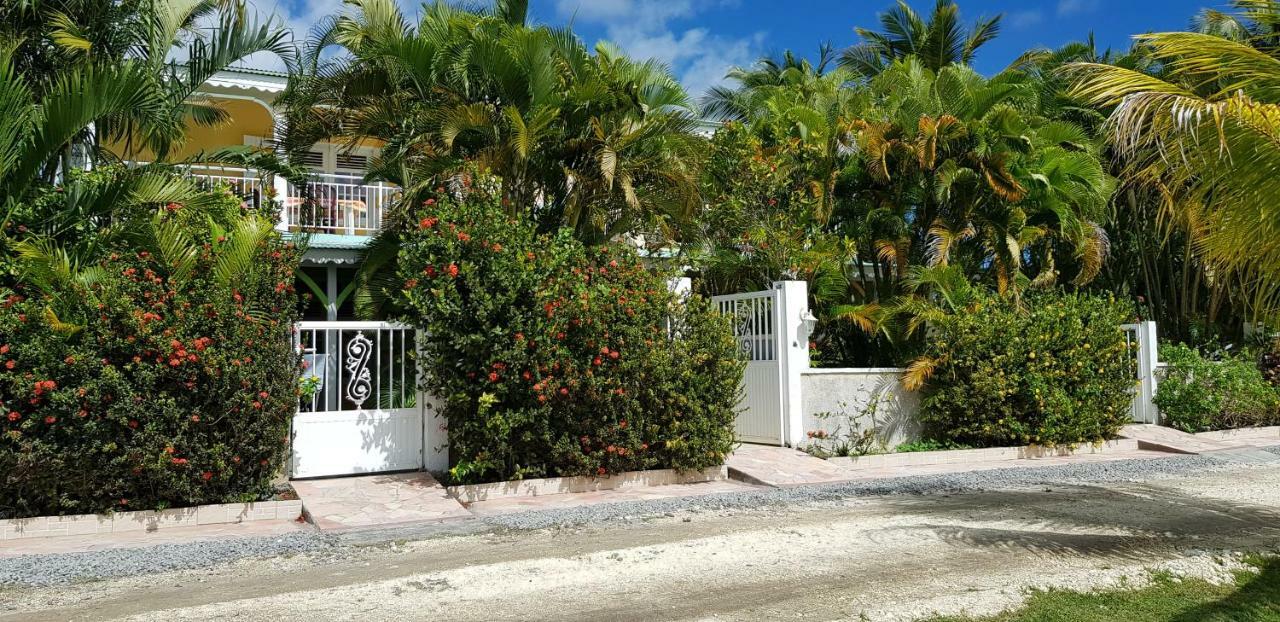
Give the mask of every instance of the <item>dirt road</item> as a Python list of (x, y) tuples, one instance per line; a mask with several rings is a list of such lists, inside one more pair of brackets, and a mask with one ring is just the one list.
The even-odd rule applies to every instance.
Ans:
[(714, 620), (837, 619), (906, 620), (935, 612), (990, 613), (1018, 603), (1029, 586), (1087, 588), (1143, 581), (1152, 567), (1213, 578), (1236, 567), (1231, 552), (1280, 549), (1280, 467), (1260, 467), (1142, 483), (1047, 489), (1043, 487), (959, 495), (899, 496), (754, 511), (683, 513), (665, 517), (566, 529), (450, 537), (369, 547), (328, 560), (309, 557), (244, 561), (208, 571), (171, 573), (77, 585), (0, 592), (0, 621), (77, 620), (535, 620)]

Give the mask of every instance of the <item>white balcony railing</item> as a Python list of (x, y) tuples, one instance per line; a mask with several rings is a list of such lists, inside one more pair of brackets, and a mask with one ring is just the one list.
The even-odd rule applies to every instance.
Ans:
[[(307, 183), (305, 190), (254, 169), (215, 165), (182, 165), (181, 169), (190, 177), (210, 187), (226, 187), (249, 203), (256, 196), (265, 204), (269, 197), (283, 197), (280, 228), (287, 231), (368, 236), (375, 234), (382, 224), (384, 213), (400, 195), (400, 187), (384, 183), (365, 184), (361, 175), (351, 174), (313, 173)], [(140, 166), (148, 163), (130, 161), (128, 166)]]
[[(189, 177), (208, 188), (225, 186), (238, 196), (248, 201), (257, 193), (260, 198), (265, 196), (265, 189), (272, 183), (270, 178), (264, 178), (260, 172), (254, 169), (211, 164), (177, 165)], [(125, 163), (129, 167), (143, 166), (150, 163), (141, 161), (130, 161)]]
[(382, 183), (364, 184), (360, 175), (338, 174), (314, 174), (304, 190), (290, 184), (284, 202), (282, 224), (287, 230), (354, 235), (372, 235), (381, 227), (383, 215), (400, 193), (400, 188)]
[(205, 182), (212, 186), (224, 185), (237, 195), (243, 198), (250, 199), (256, 193), (262, 198), (265, 185), (264, 180), (257, 170), (244, 168), (207, 165), (194, 165), (186, 168), (189, 176), (199, 181)]

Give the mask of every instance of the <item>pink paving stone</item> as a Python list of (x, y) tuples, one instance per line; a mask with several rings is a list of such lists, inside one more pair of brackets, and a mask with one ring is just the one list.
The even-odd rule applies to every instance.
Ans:
[(0, 541), (0, 558), (17, 556), (91, 551), (124, 548), (131, 548), (234, 538), (271, 536), (310, 530), (311, 526), (291, 520), (262, 520), (234, 523), (179, 527), (168, 527), (150, 532), (143, 530), (97, 534), (34, 538)]
[(416, 472), (348, 477), (319, 480), (298, 480), (291, 482), (303, 503), (304, 510), (316, 526), (325, 531), (338, 531), (376, 528), (411, 523), (435, 522), (470, 517), (471, 513), (449, 494), (429, 473)]
[(730, 470), (731, 477), (753, 484), (782, 487), (843, 481), (851, 479), (848, 471), (829, 462), (791, 448), (759, 445), (741, 444), (729, 457), (726, 463)]
[(1197, 436), (1171, 428), (1148, 424), (1125, 425), (1120, 434), (1125, 438), (1137, 440), (1141, 448), (1176, 452), (1190, 454), (1199, 454), (1207, 452), (1239, 448), (1240, 444), (1216, 440)]

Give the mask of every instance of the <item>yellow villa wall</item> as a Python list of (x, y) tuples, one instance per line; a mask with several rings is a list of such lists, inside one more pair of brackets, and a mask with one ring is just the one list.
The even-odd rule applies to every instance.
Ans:
[[(215, 101), (218, 106), (229, 113), (230, 119), (228, 123), (212, 127), (189, 124), (185, 143), (172, 151), (168, 159), (174, 161), (184, 160), (204, 151), (206, 152), (225, 147), (245, 145), (245, 136), (268, 138), (273, 136), (274, 121), (267, 109), (257, 102), (242, 100), (221, 99)], [(107, 145), (109, 150), (125, 160), (140, 161), (154, 161), (154, 154), (148, 149), (137, 149), (131, 153), (126, 153), (124, 143), (121, 141)]]

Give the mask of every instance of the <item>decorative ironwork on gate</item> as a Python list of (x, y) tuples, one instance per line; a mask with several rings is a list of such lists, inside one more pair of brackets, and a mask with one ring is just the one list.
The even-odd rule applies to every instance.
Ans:
[(775, 361), (778, 355), (777, 347), (774, 306), (776, 300), (771, 291), (765, 291), (762, 295), (755, 293), (715, 297), (719, 312), (733, 317), (735, 337), (738, 341), (741, 352), (747, 361)]
[(413, 355), (416, 346), (413, 328), (382, 322), (303, 322), (297, 325), (297, 345), (303, 357), (304, 394), (299, 405), (299, 412), (333, 412), (367, 410), (387, 410), (411, 407), (415, 404), (417, 392), (417, 373)]

